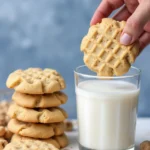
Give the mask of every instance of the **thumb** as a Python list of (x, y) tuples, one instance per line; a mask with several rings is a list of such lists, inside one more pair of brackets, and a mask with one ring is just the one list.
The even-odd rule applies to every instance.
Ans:
[(150, 17), (150, 2), (149, 0), (145, 0), (143, 1), (142, 1), (140, 5), (139, 5), (135, 11), (130, 17), (127, 21), (121, 36), (120, 41), (121, 44), (127, 45), (131, 44), (137, 40), (143, 31), (145, 24), (149, 21)]

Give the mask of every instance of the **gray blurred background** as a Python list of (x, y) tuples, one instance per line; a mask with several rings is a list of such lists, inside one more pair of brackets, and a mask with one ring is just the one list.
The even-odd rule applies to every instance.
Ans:
[[(69, 97), (68, 103), (63, 106), (69, 113), (69, 118), (76, 118), (76, 104), (74, 88), (74, 79), (73, 70), (78, 66), (83, 64), (82, 55), (80, 51), (80, 41), (87, 31), (89, 27), (89, 23), (94, 11), (100, 2), (100, 0), (0, 0), (0, 68), (1, 71), (0, 76), (0, 88), (6, 88), (5, 82), (9, 73), (15, 70), (20, 68), (24, 69), (30, 67), (54, 68), (60, 72), (65, 79), (67, 84), (67, 88), (65, 91)], [(139, 116), (150, 116), (150, 66), (149, 68), (150, 60), (150, 47), (147, 47), (139, 57), (134, 65), (142, 69), (142, 83), (139, 108)]]

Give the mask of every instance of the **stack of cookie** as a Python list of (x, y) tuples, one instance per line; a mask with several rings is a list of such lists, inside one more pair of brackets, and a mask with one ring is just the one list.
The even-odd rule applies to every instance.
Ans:
[(14, 103), (9, 107), (8, 114), (11, 119), (8, 124), (9, 130), (14, 133), (11, 141), (15, 141), (27, 139), (36, 139), (47, 142), (53, 144), (56, 148), (61, 148), (65, 147), (68, 143), (68, 139), (64, 133), (64, 121), (67, 117), (67, 113), (61, 108), (57, 106), (66, 103), (67, 97), (64, 93), (59, 90), (65, 89), (65, 82), (61, 75), (57, 71), (50, 69), (44, 69), (44, 70), (37, 68), (30, 68), (26, 70), (18, 70), (10, 74), (7, 80), (6, 84), (8, 88), (13, 88), (15, 91), (12, 97)]

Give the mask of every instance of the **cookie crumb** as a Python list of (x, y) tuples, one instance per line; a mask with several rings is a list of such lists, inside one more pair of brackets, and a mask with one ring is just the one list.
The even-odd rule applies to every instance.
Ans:
[(65, 123), (65, 131), (73, 131), (73, 123), (70, 121), (67, 120), (63, 123)]

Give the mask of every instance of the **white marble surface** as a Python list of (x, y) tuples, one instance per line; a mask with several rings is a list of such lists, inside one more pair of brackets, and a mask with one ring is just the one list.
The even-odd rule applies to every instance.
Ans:
[[(136, 133), (136, 149), (134, 150), (139, 150), (139, 148), (138, 148), (140, 143), (145, 140), (150, 140), (150, 118), (138, 118), (137, 122)], [(76, 126), (73, 132), (68, 132), (67, 134), (69, 138), (70, 143), (68, 147), (67, 147), (63, 150), (79, 150), (78, 147), (77, 137), (78, 133), (77, 131), (77, 127)]]

